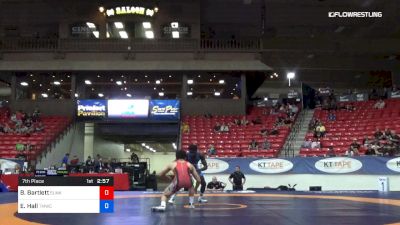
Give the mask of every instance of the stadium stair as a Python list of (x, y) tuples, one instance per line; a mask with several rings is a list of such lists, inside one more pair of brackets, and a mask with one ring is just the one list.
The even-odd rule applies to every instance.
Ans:
[(281, 151), (281, 156), (296, 156), (299, 154), (301, 147), (308, 132), (308, 126), (314, 114), (314, 110), (310, 109), (304, 109), (299, 115), (288, 138), (285, 143), (284, 148), (285, 151)]

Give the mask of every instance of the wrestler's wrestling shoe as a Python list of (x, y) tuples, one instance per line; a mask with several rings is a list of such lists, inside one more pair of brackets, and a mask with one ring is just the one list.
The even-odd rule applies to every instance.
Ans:
[(153, 212), (165, 212), (166, 208), (167, 207), (163, 206), (159, 205), (161, 206), (156, 206), (151, 208)]
[(209, 201), (203, 198), (204, 197), (199, 197), (198, 200), (199, 203), (206, 203)]
[(168, 200), (168, 204), (172, 205), (175, 204), (175, 200), (171, 198)]

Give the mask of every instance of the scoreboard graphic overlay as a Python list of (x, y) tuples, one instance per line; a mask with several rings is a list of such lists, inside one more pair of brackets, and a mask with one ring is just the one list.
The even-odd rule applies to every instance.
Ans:
[(45, 177), (25, 178), (19, 177), (18, 198), (18, 213), (114, 213), (114, 196), (113, 177)]

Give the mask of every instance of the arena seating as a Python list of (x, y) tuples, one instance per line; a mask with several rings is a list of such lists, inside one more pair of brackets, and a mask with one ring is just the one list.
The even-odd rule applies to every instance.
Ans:
[[(320, 120), (325, 125), (327, 133), (321, 140), (321, 148), (315, 149), (308, 149), (302, 148), (300, 151), (300, 156), (325, 156), (326, 153), (329, 146), (333, 146), (337, 155), (344, 155), (355, 137), (360, 145), (365, 136), (372, 138), (376, 128), (385, 129), (386, 127), (399, 133), (400, 133), (400, 100), (390, 99), (385, 100), (387, 106), (383, 109), (374, 109), (373, 106), (376, 101), (370, 101), (345, 103), (355, 105), (356, 111), (338, 110), (335, 112), (336, 116), (336, 121), (328, 121), (328, 110), (315, 109), (314, 117)], [(306, 136), (306, 139), (313, 138), (313, 133), (309, 132)], [(365, 153), (366, 149), (363, 146), (359, 151), (361, 155)]]
[[(41, 120), (44, 126), (44, 131), (40, 132), (35, 132), (29, 135), (30, 136), (19, 134), (0, 134), (0, 158), (15, 158), (18, 153), (15, 149), (16, 143), (20, 141), (25, 144), (29, 142), (32, 146), (32, 150), (28, 152), (28, 159), (35, 159), (40, 153), (46, 149), (46, 147), (59, 137), (59, 136), (68, 126), (71, 122), (71, 118), (60, 116), (42, 116)], [(4, 110), (0, 110), (0, 122), (3, 123), (9, 119)]]
[(254, 139), (261, 145), (265, 140), (260, 133), (260, 131), (264, 125), (269, 130), (273, 127), (278, 115), (263, 115), (263, 109), (254, 107), (246, 117), (249, 122), (259, 116), (264, 124), (260, 125), (250, 125), (244, 126), (230, 125), (230, 131), (225, 133), (216, 133), (213, 129), (217, 122), (227, 124), (232, 122), (236, 119), (241, 119), (244, 115), (226, 116), (213, 116), (213, 118), (209, 119), (202, 116), (186, 116), (182, 121), (190, 125), (190, 133), (186, 134), (182, 134), (182, 145), (183, 149), (187, 149), (190, 144), (194, 143), (198, 145), (200, 151), (206, 153), (210, 144), (214, 145), (217, 152), (216, 157), (275, 157), (279, 155), (280, 151), (284, 144), (287, 137), (290, 132), (290, 128), (286, 126), (279, 127), (279, 135), (269, 135), (267, 138), (271, 145), (271, 149), (267, 150), (248, 150), (249, 143)]

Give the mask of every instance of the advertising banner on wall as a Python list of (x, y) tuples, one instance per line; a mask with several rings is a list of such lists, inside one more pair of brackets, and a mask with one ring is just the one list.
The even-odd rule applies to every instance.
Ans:
[(178, 100), (151, 100), (150, 103), (150, 118), (156, 120), (172, 120), (174, 121), (179, 120), (180, 116), (180, 101)]
[(267, 159), (253, 158), (211, 158), (207, 159), (208, 169), (203, 173), (208, 174), (216, 174), (220, 173), (228, 174), (234, 172), (236, 166), (240, 166), (241, 170), (244, 174), (333, 174), (348, 174), (385, 175), (400, 174), (400, 157), (395, 158), (377, 157), (363, 156), (365, 157), (333, 157), (321, 158), (317, 157), (309, 158), (298, 157), (292, 158), (271, 158)]
[(106, 115), (107, 109), (106, 111), (107, 101), (105, 100), (98, 100), (84, 99), (80, 99), (82, 100), (77, 100), (77, 115), (76, 113), (77, 118), (81, 118), (85, 119), (85, 118), (89, 119), (93, 119), (97, 118), (101, 119), (106, 117)]

